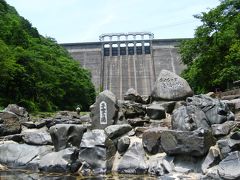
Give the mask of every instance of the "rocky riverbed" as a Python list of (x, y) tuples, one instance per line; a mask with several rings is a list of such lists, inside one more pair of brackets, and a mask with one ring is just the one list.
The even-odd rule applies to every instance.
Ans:
[(135, 89), (129, 89), (126, 93), (123, 100), (117, 100), (115, 95), (107, 90), (100, 93), (92, 107), (90, 115), (79, 116), (76, 112), (62, 111), (52, 118), (40, 118), (36, 121), (30, 118), (27, 111), (22, 107), (11, 104), (0, 113), (0, 163), (2, 172), (13, 169), (23, 169), (41, 173), (61, 173), (84, 177), (112, 174), (148, 175), (162, 179), (240, 179), (240, 125), (239, 120), (240, 98), (220, 100), (214, 97), (214, 93), (195, 95), (185, 80), (164, 69), (159, 75), (151, 95), (147, 96), (140, 96)]

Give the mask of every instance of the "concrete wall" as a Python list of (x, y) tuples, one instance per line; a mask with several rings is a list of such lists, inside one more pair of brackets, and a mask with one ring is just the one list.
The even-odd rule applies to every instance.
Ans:
[(180, 62), (180, 58), (177, 47), (181, 39), (168, 39), (166, 40), (152, 40), (151, 49), (151, 54), (133, 55), (105, 56), (103, 56), (102, 45), (100, 42), (82, 43), (62, 44), (70, 53), (73, 58), (80, 62), (83, 67), (89, 69), (92, 74), (92, 80), (95, 86), (98, 92), (102, 83), (103, 89), (107, 89), (112, 91), (119, 99), (123, 99), (123, 94), (130, 88), (134, 88), (142, 95), (148, 95), (151, 93), (155, 80), (162, 69), (166, 69), (176, 73), (176, 74), (180, 74), (184, 67)]

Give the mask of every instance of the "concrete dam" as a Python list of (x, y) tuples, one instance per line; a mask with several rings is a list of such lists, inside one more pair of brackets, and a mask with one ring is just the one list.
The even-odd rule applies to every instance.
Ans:
[(153, 88), (154, 83), (159, 73), (163, 69), (167, 69), (179, 75), (184, 68), (184, 65), (180, 63), (180, 57), (178, 53), (178, 48), (179, 42), (184, 39), (154, 39), (152, 33), (148, 32), (139, 32), (134, 33), (103, 34), (99, 37), (100, 41), (98, 42), (74, 43), (60, 44), (67, 49), (67, 50), (75, 60), (79, 61), (84, 68), (89, 69), (92, 75), (92, 81), (97, 91), (104, 90), (111, 90), (119, 99), (123, 99), (124, 93), (130, 88), (135, 88), (140, 95), (149, 95)]

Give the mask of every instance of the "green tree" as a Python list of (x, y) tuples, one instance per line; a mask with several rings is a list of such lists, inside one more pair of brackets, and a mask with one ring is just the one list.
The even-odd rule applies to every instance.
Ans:
[(201, 19), (202, 25), (197, 28), (193, 39), (182, 42), (180, 46), (180, 51), (182, 62), (187, 65), (187, 69), (182, 74), (197, 93), (211, 91), (217, 88), (224, 90), (231, 87), (233, 82), (240, 79), (240, 0), (222, 0), (219, 6), (210, 10), (209, 12), (205, 12), (195, 16), (196, 18)]
[(88, 110), (89, 106), (95, 101), (95, 90), (91, 81), (91, 77), (89, 72), (81, 67), (80, 64), (73, 60), (65, 49), (59, 45), (57, 43), (53, 38), (44, 37), (39, 34), (36, 28), (32, 27), (31, 23), (19, 15), (14, 8), (8, 5), (4, 0), (0, 0), (0, 82), (0, 106), (6, 106), (10, 103), (16, 103), (25, 107), (30, 111), (35, 111), (37, 110), (44, 111), (65, 110), (63, 109), (73, 110), (77, 105), (81, 106), (83, 110)]

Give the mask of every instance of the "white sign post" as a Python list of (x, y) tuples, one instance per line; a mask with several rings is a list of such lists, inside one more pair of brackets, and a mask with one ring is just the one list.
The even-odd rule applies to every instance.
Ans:
[(100, 124), (107, 124), (107, 103), (105, 101), (101, 101), (103, 102), (100, 102), (99, 106), (100, 112)]

